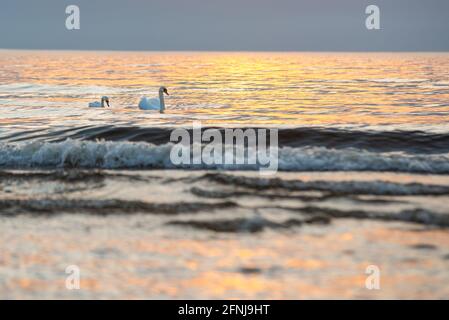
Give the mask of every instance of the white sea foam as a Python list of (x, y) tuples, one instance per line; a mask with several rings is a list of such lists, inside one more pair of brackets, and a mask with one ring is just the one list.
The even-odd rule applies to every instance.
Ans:
[[(246, 170), (258, 170), (258, 165), (205, 165), (207, 164), (175, 166), (170, 159), (170, 152), (173, 144), (156, 145), (144, 142), (112, 141), (82, 141), (69, 139), (63, 142), (54, 143), (33, 141), (14, 143), (0, 143), (0, 167), (25, 168), (55, 168), (64, 167), (118, 169), (133, 168), (178, 168)], [(279, 149), (279, 170), (286, 171), (386, 171), (431, 173), (438, 174), (449, 173), (449, 154), (442, 154), (422, 155), (403, 153), (379, 153), (350, 148), (346, 149), (330, 149), (322, 147), (304, 147), (298, 148), (284, 147)]]
[(385, 152), (381, 153), (351, 148), (347, 149), (330, 149), (322, 147), (311, 147), (297, 148), (283, 147), (279, 153), (279, 167), (281, 170), (290, 171), (302, 170), (307, 171), (391, 171), (410, 172), (433, 173), (449, 173), (449, 154), (419, 155), (400, 152)]

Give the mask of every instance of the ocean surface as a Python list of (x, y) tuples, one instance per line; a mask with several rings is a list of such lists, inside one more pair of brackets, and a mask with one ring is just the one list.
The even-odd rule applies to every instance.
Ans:
[[(433, 173), (448, 173), (449, 129), (449, 54), (361, 53), (112, 53), (64, 52), (0, 51), (0, 104), (1, 108), (0, 131), (0, 166), (21, 168), (36, 167), (74, 166), (114, 168), (163, 168), (167, 165), (161, 161), (173, 127), (191, 127), (193, 121), (199, 121), (205, 127), (279, 128), (281, 170), (303, 171), (338, 170), (396, 171)], [(144, 95), (155, 98), (160, 85), (166, 85), (171, 93), (167, 100), (167, 112), (162, 115), (156, 112), (144, 112), (137, 109), (139, 98)], [(110, 96), (111, 108), (99, 109), (86, 108), (89, 102), (98, 100), (105, 95)], [(144, 152), (149, 156), (129, 160), (124, 153)], [(108, 155), (114, 155), (114, 163), (108, 162)], [(79, 148), (90, 150), (78, 155)], [(80, 157), (73, 159), (73, 152)]]
[[(449, 223), (449, 53), (191, 53), (2, 51), (0, 60), (0, 297), (157, 298), (397, 298), (448, 297)], [(279, 173), (264, 178), (254, 165), (174, 165), (170, 160), (170, 134), (174, 128), (191, 129), (193, 121), (200, 122), (203, 128), (267, 128), (279, 130)], [(137, 109), (140, 96), (155, 97), (161, 85), (168, 87), (165, 114)], [(85, 273), (84, 290), (75, 293), (64, 289), (64, 266), (78, 264)], [(385, 271), (384, 290), (375, 293), (364, 288), (365, 266), (378, 264)], [(106, 95), (112, 107), (94, 110), (86, 106)]]

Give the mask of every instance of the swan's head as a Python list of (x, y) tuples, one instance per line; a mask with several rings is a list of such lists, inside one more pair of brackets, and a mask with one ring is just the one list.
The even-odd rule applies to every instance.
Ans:
[(161, 88), (160, 86), (159, 93), (164, 93), (168, 96), (169, 95), (168, 91), (166, 87), (162, 86)]
[(107, 96), (103, 96), (102, 99), (103, 102), (107, 102), (106, 103), (108, 107), (110, 106), (109, 102), (109, 98)]

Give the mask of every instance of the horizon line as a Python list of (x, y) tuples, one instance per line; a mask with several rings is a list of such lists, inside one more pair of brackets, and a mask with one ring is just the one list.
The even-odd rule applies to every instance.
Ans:
[(135, 49), (71, 49), (49, 48), (0, 48), (0, 51), (43, 51), (66, 52), (78, 52), (82, 51), (87, 52), (120, 52), (165, 53), (449, 53), (449, 50), (281, 50), (219, 50), (191, 49), (172, 49), (168, 50), (156, 49), (149, 50)]

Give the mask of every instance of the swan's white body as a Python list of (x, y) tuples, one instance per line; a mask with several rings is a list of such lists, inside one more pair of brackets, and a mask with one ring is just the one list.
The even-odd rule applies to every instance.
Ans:
[(89, 103), (89, 107), (92, 108), (104, 108), (104, 104), (103, 106), (100, 102), (96, 101), (98, 102), (93, 102)]
[(105, 96), (104, 95), (101, 99), (101, 102), (97, 102), (99, 101), (89, 103), (88, 107), (89, 106), (91, 108), (103, 108), (105, 107), (104, 103), (106, 102), (109, 108), (109, 98)]
[(139, 103), (139, 108), (143, 110), (161, 110), (161, 100), (157, 98), (152, 98), (150, 99), (146, 97), (142, 97)]
[(139, 109), (144, 110), (159, 110), (161, 114), (162, 113), (164, 112), (165, 108), (165, 106), (164, 93), (168, 95), (167, 89), (165, 87), (161, 87), (159, 90), (159, 98), (152, 98), (142, 97), (138, 105)]

